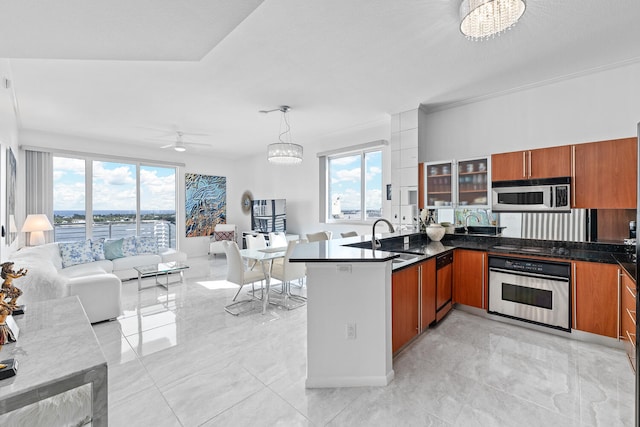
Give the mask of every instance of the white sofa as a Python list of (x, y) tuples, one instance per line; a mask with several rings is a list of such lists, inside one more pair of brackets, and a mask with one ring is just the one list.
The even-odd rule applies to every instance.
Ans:
[(40, 246), (23, 248), (12, 255), (11, 260), (15, 264), (14, 268), (28, 268), (28, 274), (22, 278), (16, 279), (12, 282), (24, 292), (17, 303), (27, 305), (31, 302), (55, 299), (74, 295), (78, 296), (91, 323), (113, 319), (121, 314), (121, 279), (137, 278), (137, 273), (132, 267), (150, 264), (173, 261), (186, 261), (186, 254), (172, 249), (160, 250), (158, 254), (144, 254), (119, 258), (111, 260), (106, 259), (74, 265), (64, 268), (58, 243), (50, 243)]

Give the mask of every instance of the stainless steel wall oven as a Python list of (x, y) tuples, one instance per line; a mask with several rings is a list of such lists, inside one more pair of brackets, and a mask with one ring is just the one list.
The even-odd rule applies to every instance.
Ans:
[(571, 308), (570, 263), (552, 262), (529, 259), (504, 257), (500, 256), (489, 256), (489, 298), (488, 313), (499, 315), (557, 329), (571, 332)]

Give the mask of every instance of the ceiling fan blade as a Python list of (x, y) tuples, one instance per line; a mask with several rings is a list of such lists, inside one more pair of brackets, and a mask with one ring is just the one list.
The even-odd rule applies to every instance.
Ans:
[(175, 146), (175, 143), (171, 143), (171, 144), (164, 145), (159, 148), (163, 149), (173, 147)]
[(196, 146), (207, 147), (211, 147), (212, 145), (213, 144), (203, 143), (193, 142), (187, 141), (183, 141), (184, 144), (190, 146)]

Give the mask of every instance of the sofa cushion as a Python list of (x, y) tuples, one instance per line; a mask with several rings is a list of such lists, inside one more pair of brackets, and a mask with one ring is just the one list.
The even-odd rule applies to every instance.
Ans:
[(59, 243), (60, 252), (62, 260), (62, 264), (63, 268), (79, 264), (89, 263), (94, 261), (90, 240), (86, 240), (84, 241)]
[(136, 243), (136, 237), (134, 236), (129, 236), (122, 239), (122, 252), (125, 257), (138, 255), (137, 254)]
[(117, 239), (115, 240), (105, 240), (104, 245), (104, 249), (105, 259), (112, 260), (124, 257), (122, 249), (123, 239)]
[(143, 255), (130, 256), (116, 259), (113, 260), (113, 268), (114, 272), (122, 270), (132, 269), (135, 267), (153, 264), (159, 264), (162, 260), (159, 255), (151, 254), (145, 254)]
[(98, 261), (106, 259), (104, 253), (104, 243), (105, 239), (104, 238), (101, 238), (97, 239), (92, 239), (91, 242), (91, 247), (93, 255), (94, 260)]
[(137, 237), (135, 240), (137, 254), (158, 254), (158, 247), (156, 239), (152, 237)]
[(112, 261), (108, 260), (102, 260), (84, 264), (80, 264), (61, 269), (60, 274), (66, 277), (71, 278), (83, 277), (84, 276), (111, 273), (113, 269), (113, 265)]

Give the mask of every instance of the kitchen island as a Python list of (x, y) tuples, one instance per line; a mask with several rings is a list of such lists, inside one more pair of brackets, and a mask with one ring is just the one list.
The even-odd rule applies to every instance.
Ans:
[[(394, 249), (373, 251), (370, 247), (355, 247), (346, 245), (364, 245), (371, 240), (370, 236), (361, 236), (353, 238), (315, 242), (296, 246), (290, 262), (306, 262), (307, 268), (307, 388), (331, 387), (386, 386), (394, 377), (392, 361), (391, 283), (393, 269), (402, 268), (411, 261), (400, 259), (401, 254)], [(422, 255), (415, 255), (415, 259), (426, 259), (453, 248), (437, 245), (425, 246)], [(400, 232), (387, 235), (387, 244), (399, 245), (398, 249), (402, 250), (404, 237)]]

